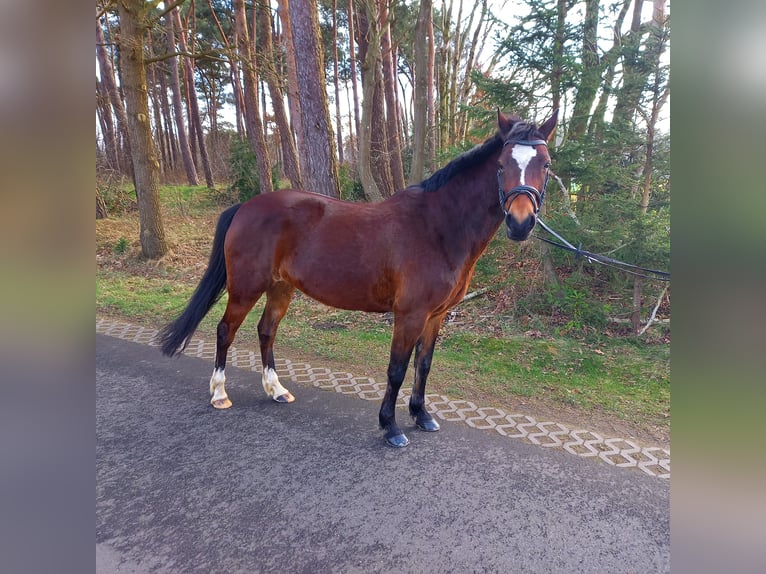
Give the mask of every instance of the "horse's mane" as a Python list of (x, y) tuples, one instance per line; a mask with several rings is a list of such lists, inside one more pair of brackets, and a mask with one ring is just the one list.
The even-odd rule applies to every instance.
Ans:
[(478, 164), (482, 163), (507, 141), (542, 138), (536, 126), (523, 121), (518, 121), (513, 126), (507, 138), (503, 138), (499, 132), (481, 144), (459, 155), (446, 165), (418, 184), (412, 185), (408, 188), (420, 188), (426, 192), (432, 192), (444, 186), (456, 175)]

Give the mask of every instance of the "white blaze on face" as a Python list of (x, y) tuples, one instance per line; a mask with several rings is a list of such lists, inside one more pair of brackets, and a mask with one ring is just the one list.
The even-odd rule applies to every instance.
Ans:
[(280, 383), (276, 371), (267, 366), (263, 371), (262, 381), (263, 387), (265, 391), (271, 398), (275, 399), (278, 397), (289, 393)]
[(525, 180), (525, 171), (530, 161), (537, 155), (537, 151), (534, 146), (522, 145), (514, 145), (512, 152), (512, 156), (516, 162), (520, 170), (520, 185), (526, 185)]

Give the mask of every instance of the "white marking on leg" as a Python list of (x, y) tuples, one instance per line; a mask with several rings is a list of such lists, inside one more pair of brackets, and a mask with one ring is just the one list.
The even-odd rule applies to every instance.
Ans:
[(280, 397), (286, 397), (278, 402), (292, 402), (294, 399), (293, 395), (281, 385), (277, 374), (275, 370), (269, 367), (265, 367), (263, 371), (262, 380), (263, 387), (267, 395), (276, 401)]
[(522, 145), (514, 145), (512, 152), (512, 156), (517, 163), (520, 170), (520, 184), (525, 186), (525, 171), (530, 161), (537, 155), (537, 151), (534, 146)]
[(228, 398), (225, 388), (225, 381), (226, 379), (224, 369), (220, 368), (215, 368), (210, 380), (211, 404), (217, 408), (227, 408), (231, 406), (231, 402)]

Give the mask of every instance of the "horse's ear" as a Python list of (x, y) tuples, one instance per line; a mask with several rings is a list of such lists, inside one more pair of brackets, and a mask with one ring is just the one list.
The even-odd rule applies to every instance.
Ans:
[(559, 111), (557, 107), (553, 112), (550, 118), (545, 121), (539, 128), (540, 133), (548, 140), (554, 129), (556, 125)]
[(501, 134), (506, 135), (510, 132), (515, 122), (514, 120), (514, 116), (508, 116), (504, 115), (498, 106), (497, 110), (498, 120), (498, 126)]

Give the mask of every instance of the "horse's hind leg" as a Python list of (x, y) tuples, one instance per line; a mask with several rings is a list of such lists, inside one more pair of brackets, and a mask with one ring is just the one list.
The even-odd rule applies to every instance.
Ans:
[(225, 369), (228, 351), (238, 329), (253, 306), (260, 296), (260, 294), (254, 297), (243, 300), (230, 294), (226, 309), (217, 329), (217, 343), (215, 365), (210, 381), (211, 405), (218, 409), (225, 409), (233, 406), (225, 390)]
[(426, 382), (430, 369), (435, 345), (438, 334), (446, 315), (440, 315), (431, 318), (427, 323), (422, 335), (416, 346), (414, 364), (415, 376), (412, 394), (410, 399), (409, 408), (410, 415), (415, 418), (416, 424), (419, 429), (430, 432), (438, 431), (441, 427), (428, 412), (425, 407), (425, 390)]
[(273, 349), (274, 342), (279, 324), (290, 304), (294, 291), (294, 287), (284, 282), (277, 282), (267, 290), (267, 300), (263, 314), (258, 325), (258, 331), (263, 370), (262, 377), (262, 383), (265, 391), (275, 402), (286, 403), (294, 402), (295, 398), (289, 391), (282, 386), (276, 373)]

